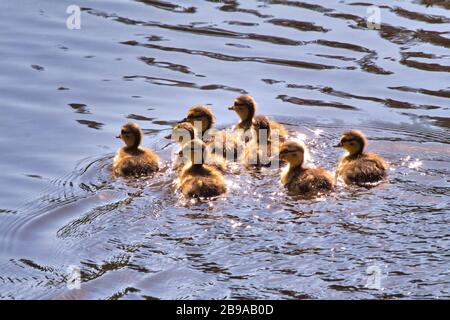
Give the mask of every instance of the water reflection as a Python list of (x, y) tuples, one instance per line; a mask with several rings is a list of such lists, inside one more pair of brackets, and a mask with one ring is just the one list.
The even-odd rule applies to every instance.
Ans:
[[(74, 32), (65, 29), (65, 10), (70, 1), (25, 1), (22, 9), (4, 17), (6, 25), (15, 26), (1, 37), (0, 82), (3, 112), (0, 125), (9, 134), (1, 136), (0, 255), (0, 299), (39, 298), (116, 299), (205, 299), (428, 298), (449, 298), (448, 265), (449, 161), (448, 71), (449, 1), (437, 0), (380, 2), (330, 1), (192, 1), (160, 0), (86, 2), (82, 1), (82, 29)], [(226, 108), (235, 96), (248, 92), (257, 98), (261, 114), (268, 114), (288, 127), (291, 137), (303, 140), (311, 151), (311, 163), (333, 171), (341, 152), (331, 148), (343, 130), (353, 126), (368, 133), (370, 149), (383, 155), (391, 163), (390, 182), (370, 189), (339, 186), (332, 195), (311, 199), (288, 196), (279, 182), (279, 172), (265, 168), (251, 172), (236, 163), (227, 175), (229, 193), (213, 202), (187, 200), (177, 192), (170, 163), (172, 146), (163, 137), (192, 104), (210, 104), (217, 117), (217, 128), (229, 127), (237, 119)], [(151, 179), (111, 179), (110, 164), (118, 145), (114, 137), (122, 124), (131, 120), (142, 125), (146, 145), (156, 149), (165, 163), (161, 172)], [(379, 31), (367, 29), (367, 7), (379, 4), (382, 19)], [(81, 290), (67, 290), (68, 267), (80, 267), (82, 280)], [(366, 287), (368, 267), (380, 268), (382, 291)], [(1, 3), (2, 11), (11, 12), (7, 3)]]

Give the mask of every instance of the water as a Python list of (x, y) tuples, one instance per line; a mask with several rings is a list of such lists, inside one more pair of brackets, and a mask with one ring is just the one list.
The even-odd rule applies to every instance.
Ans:
[[(424, 1), (255, 1), (105, 1), (39, 1), (2, 1), (0, 5), (0, 103), (2, 108), (0, 146), (0, 298), (168, 299), (325, 298), (450, 298), (449, 167), (450, 159), (449, 140), (450, 3), (444, 0), (427, 7)], [(217, 117), (217, 127), (226, 128), (237, 122), (236, 115), (226, 109), (240, 93), (251, 93), (259, 103), (259, 113), (269, 115), (286, 125), (292, 137), (305, 137), (315, 164), (333, 169), (341, 152), (331, 147), (344, 129), (359, 128), (370, 137), (370, 149), (383, 155), (391, 165), (390, 182), (369, 190), (340, 186), (331, 196), (310, 200), (288, 197), (279, 183), (277, 171), (249, 172), (237, 164), (228, 175), (229, 194), (212, 202), (192, 203), (173, 190), (176, 176), (170, 166), (171, 145), (163, 138), (177, 119), (183, 118), (189, 105), (210, 103)], [(129, 181), (110, 178), (110, 160), (121, 142), (114, 138), (123, 122), (136, 121), (145, 129), (145, 145), (156, 149), (166, 164), (154, 178)], [(66, 29), (67, 7), (73, 3), (81, 7), (81, 30)], [(380, 6), (381, 30), (368, 30), (365, 19), (370, 4)], [(66, 286), (70, 268), (80, 268), (82, 281), (80, 290), (71, 290)]]

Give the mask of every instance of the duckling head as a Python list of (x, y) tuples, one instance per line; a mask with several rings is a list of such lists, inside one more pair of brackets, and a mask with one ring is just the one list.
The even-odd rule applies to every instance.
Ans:
[(188, 112), (187, 117), (181, 120), (180, 122), (188, 122), (195, 126), (197, 122), (201, 122), (201, 130), (200, 130), (202, 133), (210, 129), (214, 123), (215, 118), (210, 108), (206, 106), (201, 105), (199, 106), (194, 106), (190, 108)]
[(304, 161), (304, 156), (306, 147), (303, 145), (297, 142), (293, 141), (288, 141), (284, 143), (283, 143), (280, 148), (279, 155), (280, 160), (285, 161), (291, 166), (289, 167), (295, 167), (302, 166), (302, 165)]
[(341, 137), (340, 143), (334, 147), (339, 147), (343, 148), (351, 155), (356, 155), (361, 154), (364, 150), (368, 143), (366, 137), (361, 131), (352, 129), (354, 130), (349, 130), (344, 132)]
[(183, 144), (191, 140), (195, 139), (196, 134), (195, 131), (194, 126), (189, 122), (181, 122), (179, 123), (173, 127), (172, 131), (173, 132), (169, 135), (171, 140), (172, 139), (176, 142), (180, 144)]
[(180, 152), (183, 156), (190, 160), (193, 165), (201, 165), (203, 164), (205, 149), (206, 151), (206, 145), (202, 140), (198, 139), (193, 139), (185, 144)]
[(138, 148), (141, 142), (142, 138), (142, 133), (141, 129), (138, 124), (134, 123), (128, 123), (123, 126), (122, 126), (121, 130), (120, 135), (116, 137), (122, 139), (126, 145), (127, 148)]
[(252, 96), (246, 95), (241, 95), (234, 100), (234, 102), (233, 106), (229, 107), (228, 109), (236, 112), (240, 118), (242, 122), (249, 121), (254, 117), (256, 110), (256, 103)]

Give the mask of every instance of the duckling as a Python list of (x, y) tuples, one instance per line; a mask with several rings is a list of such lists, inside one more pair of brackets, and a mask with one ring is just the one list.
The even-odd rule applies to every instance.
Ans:
[(246, 144), (243, 155), (243, 159), (244, 165), (248, 168), (255, 167), (253, 168), (263, 167), (261, 166), (267, 167), (272, 164), (271, 160), (272, 154), (279, 152), (279, 145), (271, 142), (270, 133), (270, 121), (267, 117), (259, 115), (260, 116), (255, 116), (253, 120), (252, 133), (253, 138)]
[[(196, 135), (194, 127), (191, 123), (187, 122), (180, 122), (172, 128), (172, 133), (166, 136), (165, 138), (173, 140), (181, 146), (190, 141), (195, 139)], [(180, 153), (175, 153), (176, 157), (173, 162), (173, 167), (176, 172), (180, 172), (186, 164), (186, 160), (184, 156), (183, 158), (182, 152), (178, 152)]]
[[(233, 105), (227, 109), (235, 111), (239, 115), (240, 121), (235, 127), (235, 129), (239, 129), (245, 132), (254, 126), (254, 119), (256, 111), (257, 106), (254, 98), (248, 95), (241, 95), (236, 98)], [(273, 141), (276, 133), (280, 141), (284, 141), (287, 136), (287, 131), (284, 126), (274, 121), (270, 120), (269, 119), (269, 123), (271, 131), (271, 137)]]
[(201, 105), (190, 107), (186, 117), (179, 122), (188, 122), (195, 126), (199, 124), (201, 125), (201, 130), (197, 130), (198, 135), (196, 136), (208, 144), (212, 154), (216, 154), (231, 160), (236, 160), (238, 153), (238, 142), (234, 136), (229, 134), (223, 130), (213, 130), (215, 119), (213, 112), (209, 107)]
[(150, 174), (159, 170), (159, 158), (152, 150), (140, 147), (139, 148), (142, 138), (142, 132), (138, 124), (133, 123), (129, 123), (122, 126), (120, 135), (116, 137), (122, 139), (126, 145), (126, 146), (118, 150), (113, 161), (113, 176), (138, 176)]
[[(166, 137), (167, 138), (172, 139), (176, 142), (181, 146), (190, 141), (195, 139), (197, 135), (194, 126), (189, 122), (181, 122), (174, 126), (171, 134)], [(222, 172), (226, 171), (227, 167), (227, 163), (223, 157), (208, 153), (208, 157), (205, 161), (205, 163), (210, 165)], [(186, 163), (185, 156), (184, 158), (181, 152), (175, 154), (179, 156), (174, 160), (174, 168), (177, 172), (181, 171)]]
[(383, 180), (387, 177), (388, 165), (382, 157), (374, 153), (363, 152), (368, 143), (366, 136), (360, 130), (348, 130), (343, 133), (339, 144), (334, 147), (339, 147), (344, 148), (348, 153), (341, 158), (336, 171), (336, 177), (342, 177), (346, 184), (350, 184), (363, 185), (369, 183), (374, 183)]
[(198, 139), (194, 139), (186, 143), (183, 147), (182, 151), (184, 155), (189, 155), (190, 162), (184, 167), (180, 173), (180, 189), (185, 196), (194, 198), (205, 197), (212, 197), (220, 195), (227, 191), (225, 180), (222, 174), (217, 169), (203, 163), (205, 153), (207, 152), (205, 143)]
[(324, 168), (307, 168), (303, 166), (305, 152), (306, 148), (305, 146), (293, 141), (289, 141), (281, 144), (279, 155), (280, 160), (286, 161), (288, 164), (287, 168), (281, 173), (281, 182), (290, 192), (298, 194), (310, 194), (322, 191), (332, 190), (334, 187), (334, 179), (332, 174)]

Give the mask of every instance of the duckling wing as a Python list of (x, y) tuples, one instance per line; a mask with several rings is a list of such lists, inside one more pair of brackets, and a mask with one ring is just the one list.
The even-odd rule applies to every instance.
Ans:
[(378, 154), (372, 153), (366, 153), (365, 155), (365, 159), (372, 162), (381, 170), (387, 171), (389, 167), (389, 166), (385, 160), (380, 156)]
[(182, 182), (182, 186), (181, 187), (182, 193), (186, 196), (195, 198), (200, 197), (214, 197), (226, 192), (226, 187), (222, 180), (217, 178), (213, 176), (206, 177), (202, 176), (198, 177), (190, 176)]
[(279, 140), (282, 142), (285, 140), (288, 134), (288, 133), (285, 127), (281, 124), (277, 122), (271, 120), (270, 123), (271, 138), (273, 139), (275, 135), (278, 135)]
[(331, 190), (333, 187), (333, 179), (332, 175), (325, 170), (321, 168), (315, 169), (306, 169), (287, 187), (292, 191), (300, 193), (308, 193), (322, 191)]
[(356, 160), (355, 161), (354, 166), (348, 166), (348, 169), (346, 173), (346, 178), (350, 181), (354, 183), (370, 183), (377, 182), (387, 177), (387, 173), (388, 165), (382, 158), (375, 154), (367, 154), (362, 157)]
[(143, 162), (148, 169), (152, 172), (158, 171), (159, 169), (160, 158), (158, 156), (155, 152), (149, 149), (144, 149)]
[(158, 171), (159, 167), (157, 162), (153, 161), (149, 161), (147, 159), (140, 157), (128, 157), (123, 160), (120, 166), (122, 175), (127, 176), (138, 176), (147, 175)]
[(306, 180), (312, 190), (320, 191), (331, 190), (333, 187), (333, 178), (331, 174), (329, 172), (322, 168), (319, 168), (315, 169), (308, 169), (306, 172)]
[(157, 155), (152, 151), (147, 149), (139, 149), (136, 153), (132, 154), (123, 153), (123, 152), (118, 155), (114, 161), (113, 171), (115, 175), (128, 176), (137, 176), (148, 175), (155, 172), (159, 170), (159, 159)]
[(217, 196), (226, 192), (226, 188), (224, 183), (223, 183), (222, 179), (215, 177), (209, 177), (204, 179), (201, 183), (201, 193), (202, 193), (204, 197), (212, 197)]

